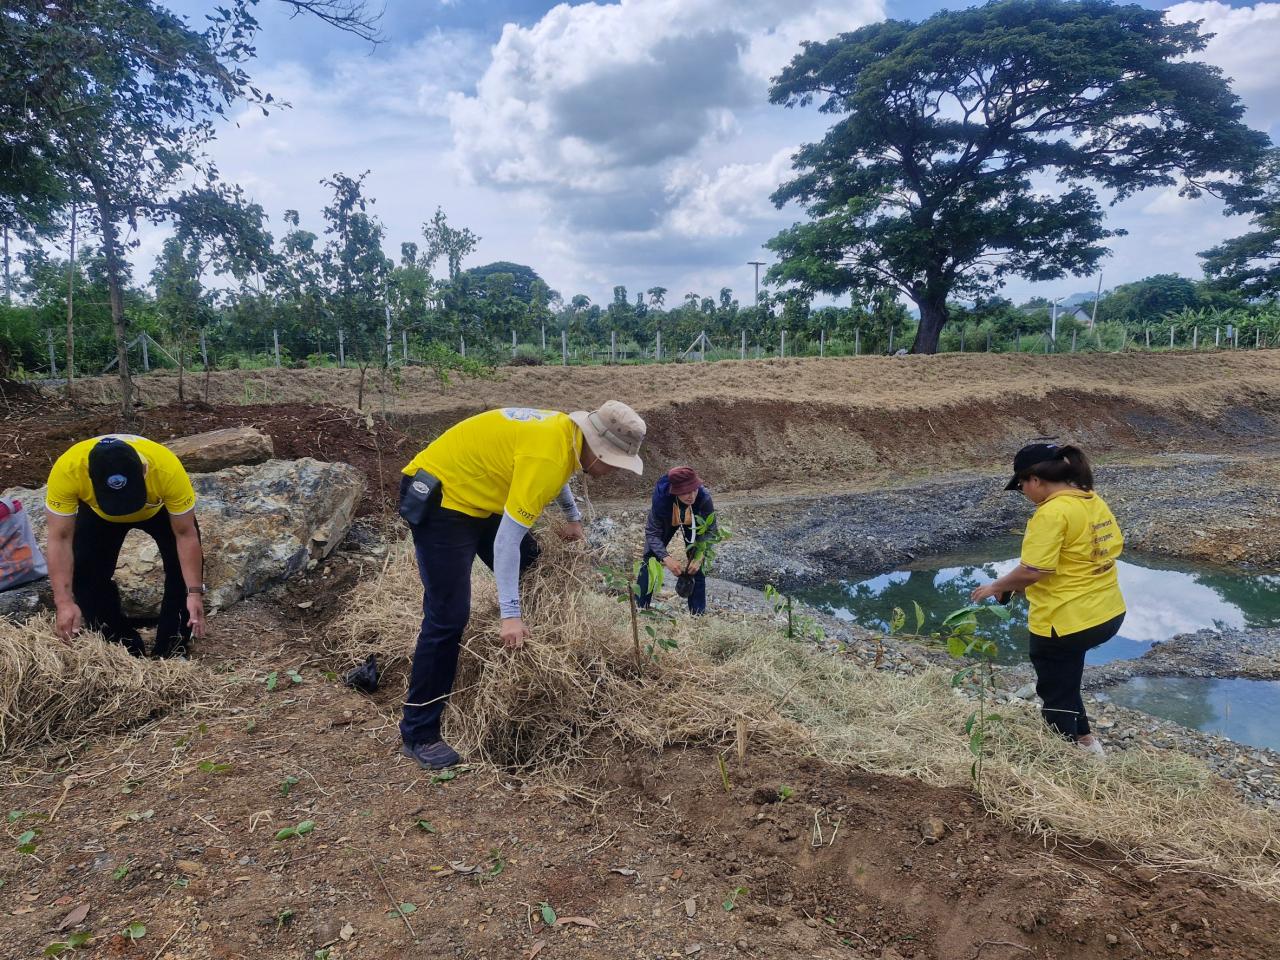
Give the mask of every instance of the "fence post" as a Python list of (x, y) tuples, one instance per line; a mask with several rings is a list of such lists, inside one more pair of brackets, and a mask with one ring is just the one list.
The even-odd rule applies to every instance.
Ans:
[(1145, 341), (1145, 345), (1148, 350), (1150, 347), (1150, 327), (1144, 327)]
[(58, 373), (56, 363), (56, 357), (54, 343), (53, 332), (51, 328), (47, 328), (49, 357), (50, 363), (50, 375), (52, 379), (57, 379)]
[(1255, 340), (1255, 349), (1261, 349), (1261, 328), (1257, 328), (1255, 332), (1256, 335)]
[(460, 335), (460, 353), (461, 357), (465, 359), (466, 355), (466, 350), (465, 337)]
[(543, 323), (540, 328), (541, 332), (541, 349), (545, 354), (546, 348), (546, 344), (545, 323)]
[(511, 349), (513, 358), (516, 354), (517, 350), (517, 335), (515, 330), (513, 327), (512, 332), (512, 342)]
[(786, 336), (786, 331), (782, 329), (780, 336), (780, 358), (785, 358)]
[(407, 366), (409, 359), (407, 336), (407, 331), (403, 328), (401, 332), (402, 334), (402, 357), (403, 361)]
[(568, 359), (567, 350), (567, 331), (563, 328), (561, 332), (562, 360), (562, 366), (567, 366)]
[(1220, 347), (1221, 343), (1221, 327), (1215, 327), (1215, 347)]
[(820, 329), (820, 357), (825, 357), (825, 328)]
[(704, 329), (700, 334), (700, 361), (705, 363), (706, 357), (706, 347), (707, 339)]
[(610, 363), (611, 365), (616, 363), (616, 330), (611, 332)]
[(656, 330), (655, 347), (655, 362), (661, 362), (662, 354), (662, 334), (660, 329)]
[(1078, 331), (1073, 329), (1072, 333), (1072, 337), (1071, 352), (1075, 354), (1077, 347), (1077, 335)]
[(1193, 351), (1198, 349), (1198, 326), (1193, 327), (1193, 340), (1192, 347)]
[(889, 345), (889, 354), (893, 355), (894, 327), (892, 323), (889, 330), (889, 337), (888, 341)]
[(206, 337), (206, 333), (203, 327), (200, 331), (200, 346), (203, 368), (208, 371), (208, 359)]
[(149, 372), (149, 338), (144, 331), (139, 338), (141, 342), (144, 372)]
[(345, 367), (345, 335), (343, 330), (339, 327), (338, 334), (338, 360), (340, 369)]
[(1170, 328), (1170, 348), (1172, 349), (1175, 345), (1174, 341), (1175, 337), (1175, 329), (1172, 325)]
[(746, 356), (747, 342), (746, 344), (747, 336), (744, 328), (741, 332), (740, 359), (745, 360)]
[(1016, 330), (1016, 351), (1020, 353), (1021, 351), (1021, 334), (1020, 330)]
[(988, 329), (986, 333), (986, 352), (991, 353), (991, 331)]
[(855, 328), (855, 357), (860, 355), (860, 327)]
[(960, 332), (960, 349), (959, 347), (961, 353), (965, 352), (965, 338), (966, 328), (962, 325)]
[(279, 369), (281, 365), (278, 331), (279, 329), (273, 328), (273, 339), (275, 366)]
[(1238, 326), (1234, 328), (1234, 339), (1233, 346), (1238, 349), (1239, 347), (1239, 339), (1240, 329)]

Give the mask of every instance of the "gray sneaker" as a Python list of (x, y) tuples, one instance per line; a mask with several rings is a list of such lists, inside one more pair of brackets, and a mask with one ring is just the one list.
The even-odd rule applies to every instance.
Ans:
[(422, 767), (429, 770), (441, 770), (458, 764), (461, 760), (460, 756), (452, 747), (442, 740), (438, 740), (431, 743), (412, 745), (402, 744), (401, 754), (414, 760)]

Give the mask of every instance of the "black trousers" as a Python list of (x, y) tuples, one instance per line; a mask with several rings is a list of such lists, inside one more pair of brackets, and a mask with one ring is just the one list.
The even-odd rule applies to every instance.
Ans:
[(1124, 613), (1104, 623), (1072, 634), (1046, 636), (1030, 633), (1030, 659), (1037, 675), (1036, 691), (1042, 702), (1042, 713), (1045, 723), (1071, 741), (1087, 735), (1091, 732), (1081, 693), (1082, 674), (1087, 651), (1112, 639), (1118, 632), (1124, 620)]
[[(409, 684), (400, 727), (403, 742), (410, 747), (440, 740), (442, 715), (454, 685), (461, 640), (471, 613), (471, 572), (476, 556), (493, 570), (494, 542), (502, 515), (477, 518), (441, 506), (438, 501), (429, 506), (422, 522), (411, 526), (419, 572), (424, 587), (423, 618), (414, 653)], [(535, 562), (540, 552), (535, 538), (527, 533), (520, 545), (520, 564), (522, 572)], [(401, 483), (401, 496), (411, 479), (406, 476)]]
[(113, 576), (126, 534), (133, 529), (143, 530), (156, 542), (163, 564), (165, 583), (153, 654), (157, 656), (167, 656), (186, 651), (192, 635), (187, 606), (187, 586), (180, 565), (176, 540), (168, 511), (164, 508), (148, 520), (126, 523), (105, 520), (83, 504), (77, 512), (73, 543), (73, 568), (72, 591), (86, 627), (100, 631), (106, 640), (124, 644), (131, 653), (141, 656), (145, 651), (141, 636), (124, 615), (119, 591)]

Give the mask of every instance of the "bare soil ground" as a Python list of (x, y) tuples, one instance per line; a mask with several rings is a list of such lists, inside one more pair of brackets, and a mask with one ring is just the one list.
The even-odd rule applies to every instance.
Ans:
[[(590, 408), (611, 397), (633, 404), (649, 422), (650, 436), (644, 455), (650, 471), (693, 459), (718, 491), (744, 492), (784, 486), (835, 488), (1007, 461), (1021, 444), (1041, 435), (1071, 437), (1103, 459), (1172, 450), (1222, 452), (1224, 448), (1271, 443), (1280, 422), (1280, 351), (1240, 351), (1209, 354), (963, 355), (784, 360), (601, 367), (505, 367), (489, 380), (456, 380), (444, 388), (426, 371), (411, 367), (382, 394), (372, 376), (364, 410), (387, 415), (420, 447), (457, 419), (500, 405), (533, 405), (565, 410)], [(209, 401), (218, 405), (298, 404), (354, 406), (359, 375), (355, 370), (224, 371), (210, 375)], [(141, 392), (148, 404), (170, 404), (176, 397), (176, 375), (155, 374), (141, 379)], [(80, 383), (82, 403), (113, 403), (115, 384), (107, 377)], [(601, 496), (636, 493), (646, 485), (640, 480), (612, 486)], [(187, 383), (197, 391), (200, 377)]]
[[(0, 937), (4, 956), (38, 957), (68, 915), (87, 904), (88, 915), (68, 928), (95, 932), (87, 955), (145, 958), (309, 958), (327, 948), (331, 958), (817, 957), (922, 960), (1209, 956), (1266, 960), (1280, 936), (1280, 907), (1205, 876), (1137, 870), (1098, 848), (1049, 847), (993, 823), (966, 792), (754, 755), (727, 763), (728, 792), (713, 754), (695, 751), (601, 759), (594, 782), (604, 798), (592, 805), (498, 771), (474, 770), (436, 781), (396, 754), (397, 731), (375, 703), (325, 678), (307, 634), (322, 627), (347, 562), (282, 596), (252, 601), (217, 619), (216, 636), (198, 654), (223, 696), (216, 710), (175, 713), (131, 735), (27, 758), (10, 770), (4, 793), (10, 841), (31, 827), (39, 830), (33, 855), (6, 852), (0, 860)], [(277, 830), (309, 820), (316, 826), (307, 836), (275, 840)], [(132, 922), (147, 927), (137, 942), (120, 934)], [(562, 921), (553, 927), (542, 918), (544, 902)], [(267, 672), (278, 671), (279, 686), (268, 691)]]
[[(306, 581), (239, 606), (213, 621), (214, 637), (196, 652), (222, 702), (215, 711), (177, 711), (134, 733), (28, 756), (0, 768), (8, 845), (0, 860), (0, 957), (34, 957), (72, 930), (93, 930), (88, 956), (189, 960), (248, 958), (364, 958), (831, 957), (888, 960), (1071, 960), (1193, 956), (1270, 960), (1280, 939), (1280, 906), (1205, 875), (1135, 869), (1098, 847), (1047, 846), (986, 819), (969, 793), (754, 754), (728, 765), (726, 791), (714, 756), (698, 751), (600, 758), (594, 804), (491, 769), (435, 781), (396, 754), (397, 732), (378, 705), (328, 678), (314, 638), (343, 601), (343, 587), (378, 567), (342, 554)], [(243, 421), (271, 433), (278, 455), (352, 461), (371, 479), (365, 514), (383, 515), (400, 466), (444, 426), (471, 412), (510, 402), (576, 409), (615, 396), (635, 404), (650, 421), (649, 479), (599, 495), (637, 493), (671, 461), (695, 461), (718, 489), (745, 499), (760, 490), (850, 488), (1002, 461), (1029, 435), (1068, 432), (1105, 458), (1132, 459), (1170, 450), (1214, 452), (1229, 444), (1267, 450), (1280, 419), (1280, 353), (1145, 356), (877, 358), (624, 368), (524, 368), (442, 390), (414, 370), (386, 401), (394, 426), (352, 412), (354, 372), (300, 371), (213, 375), (211, 402), (176, 403), (168, 377), (145, 378), (141, 431), (157, 440)], [(88, 383), (75, 406), (8, 390), (0, 433), (0, 486), (42, 484), (52, 460), (74, 440), (120, 427), (107, 386)], [(310, 819), (316, 826), (308, 835), (275, 841), (276, 831)], [(546, 925), (543, 904), (580, 921)], [(15, 849), (28, 829), (39, 830), (31, 855)], [(59, 933), (59, 924), (84, 904), (88, 915)], [(121, 934), (134, 921), (148, 928), (137, 942)]]

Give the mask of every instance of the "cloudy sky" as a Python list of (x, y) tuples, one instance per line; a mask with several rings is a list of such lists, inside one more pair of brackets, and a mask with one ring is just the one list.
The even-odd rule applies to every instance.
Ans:
[[(672, 300), (692, 290), (708, 295), (730, 285), (746, 303), (753, 283), (749, 260), (769, 258), (760, 244), (800, 216), (796, 209), (776, 210), (767, 197), (787, 175), (794, 146), (821, 137), (827, 125), (816, 110), (789, 110), (767, 104), (767, 83), (807, 39), (818, 40), (887, 17), (918, 19), (944, 6), (929, 0), (633, 0), (551, 5), (533, 0), (386, 0), (385, 42), (376, 48), (312, 21), (286, 18), (282, 5), (264, 0), (255, 82), (292, 106), (265, 116), (248, 110), (223, 132), (213, 152), (225, 178), (240, 183), (265, 207), (278, 234), (284, 209), (299, 209), (305, 225), (319, 232), (324, 176), (370, 170), (368, 184), (394, 256), (403, 240), (420, 240), (422, 222), (440, 205), (455, 225), (466, 225), (483, 237), (471, 265), (502, 259), (528, 263), (566, 296), (580, 292), (605, 301), (616, 283), (632, 290), (666, 286)], [(1128, 228), (1103, 268), (1107, 287), (1159, 271), (1199, 276), (1197, 252), (1245, 228), (1209, 200), (1183, 201), (1172, 191), (1151, 191), (1112, 209), (1111, 223)], [(1280, 2), (1233, 6), (1214, 1), (1170, 5), (1167, 15), (1178, 20), (1202, 19), (1217, 36), (1204, 55), (1231, 76), (1253, 124), (1280, 140)], [(1074, 279), (1034, 287), (1014, 281), (1008, 293), (1059, 295), (1091, 289), (1094, 281)], [(197, 19), (208, 6), (206, 0), (179, 0), (171, 5)], [(146, 237), (140, 256), (149, 265), (159, 238)]]

